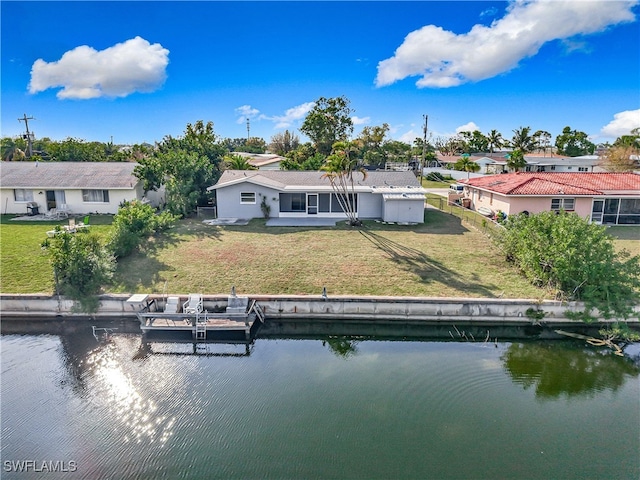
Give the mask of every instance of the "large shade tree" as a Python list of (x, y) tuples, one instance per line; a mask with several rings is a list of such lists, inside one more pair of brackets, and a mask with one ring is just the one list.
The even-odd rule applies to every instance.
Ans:
[(209, 122), (205, 125), (203, 121), (198, 121), (194, 124), (188, 124), (184, 136), (176, 138), (169, 136), (165, 137), (148, 156), (139, 159), (134, 174), (143, 181), (145, 191), (156, 190), (164, 185), (166, 189), (167, 206), (172, 213), (185, 216), (194, 211), (198, 205), (207, 205), (209, 198), (206, 189), (217, 181), (223, 168), (223, 156), (226, 150), (218, 141), (213, 129), (213, 123)]
[(558, 153), (571, 157), (594, 154), (595, 149), (595, 144), (590, 141), (587, 134), (581, 131), (573, 130), (567, 125), (563, 130), (561, 134), (556, 137), (555, 145), (557, 149)]
[(330, 154), (334, 143), (347, 140), (353, 131), (353, 123), (351, 117), (352, 110), (349, 106), (350, 102), (345, 96), (330, 98), (321, 97), (315, 102), (314, 106), (305, 118), (300, 130), (309, 137), (313, 143), (317, 151), (325, 156)]

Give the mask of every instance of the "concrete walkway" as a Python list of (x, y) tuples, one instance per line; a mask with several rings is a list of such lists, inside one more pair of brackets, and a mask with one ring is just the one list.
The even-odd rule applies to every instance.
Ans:
[(319, 217), (311, 218), (307, 217), (305, 218), (270, 218), (266, 223), (266, 227), (320, 227), (335, 226), (340, 219), (330, 218), (317, 218)]

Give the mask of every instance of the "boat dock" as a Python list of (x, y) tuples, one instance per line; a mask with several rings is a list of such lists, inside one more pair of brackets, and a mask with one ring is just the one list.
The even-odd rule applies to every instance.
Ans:
[(207, 304), (201, 294), (191, 294), (185, 298), (177, 296), (168, 296), (149, 300), (149, 295), (143, 294), (137, 294), (130, 297), (126, 302), (135, 305), (141, 305), (140, 309), (136, 314), (143, 334), (150, 336), (157, 334), (165, 335), (172, 333), (179, 337), (188, 333), (193, 341), (231, 341), (246, 342), (252, 340), (260, 325), (264, 323), (264, 314), (261, 308), (255, 300), (249, 302), (249, 298), (237, 296), (233, 292), (228, 298), (226, 307), (222, 307), (217, 304)]

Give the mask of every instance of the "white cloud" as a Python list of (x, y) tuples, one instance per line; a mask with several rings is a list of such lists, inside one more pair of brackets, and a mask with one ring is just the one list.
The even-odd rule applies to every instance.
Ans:
[(399, 141), (412, 145), (416, 138), (422, 138), (422, 133), (419, 132), (417, 133), (412, 129), (401, 135), (398, 139)]
[(632, 9), (639, 1), (557, 1), (517, 0), (510, 5), (506, 15), (488, 26), (477, 24), (466, 34), (456, 34), (434, 25), (428, 25), (408, 34), (393, 56), (378, 63), (378, 72), (375, 82), (378, 87), (389, 85), (410, 76), (421, 76), (415, 84), (419, 87), (449, 87), (486, 79), (516, 68), (522, 59), (536, 55), (539, 49), (547, 42), (598, 32), (618, 23), (635, 21), (635, 16)]
[(353, 125), (363, 125), (368, 123), (369, 121), (370, 123), (370, 117), (367, 117), (361, 118), (357, 116), (352, 116), (351, 118)]
[(290, 126), (296, 121), (301, 119), (305, 117), (310, 110), (315, 106), (315, 102), (309, 102), (287, 109), (284, 115), (270, 117), (264, 116), (260, 117), (266, 119), (276, 122), (275, 128), (285, 128)]
[(463, 125), (460, 126), (456, 128), (456, 133), (467, 132), (473, 132), (477, 130), (480, 130), (478, 126), (473, 122), (468, 122), (467, 124)]
[(614, 119), (608, 124), (601, 129), (601, 133), (603, 136), (616, 138), (621, 136), (630, 134), (631, 130), (636, 128), (640, 128), (640, 109), (636, 110), (623, 111), (614, 115)]
[(236, 115), (238, 115), (237, 123), (240, 124), (246, 121), (247, 117), (251, 119), (255, 118), (259, 115), (260, 111), (254, 108), (249, 105), (244, 105), (235, 109)]
[(64, 53), (58, 61), (48, 62), (41, 59), (36, 60), (32, 66), (29, 92), (33, 94), (52, 88), (63, 87), (56, 95), (61, 99), (87, 99), (103, 97), (125, 97), (135, 92), (149, 93), (160, 88), (166, 79), (166, 68), (169, 61), (168, 57), (169, 51), (157, 43), (152, 45), (146, 40), (138, 36), (100, 51), (85, 45), (77, 47)]

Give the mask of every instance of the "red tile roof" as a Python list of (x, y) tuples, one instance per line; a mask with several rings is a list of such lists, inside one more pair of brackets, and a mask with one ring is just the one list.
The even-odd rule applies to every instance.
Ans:
[(501, 174), (474, 178), (467, 180), (461, 180), (460, 183), (465, 183), (481, 189), (507, 195), (601, 195), (610, 193), (640, 195), (640, 175), (633, 173), (598, 173), (586, 172), (582, 173), (541, 172), (537, 173), (519, 173)]

